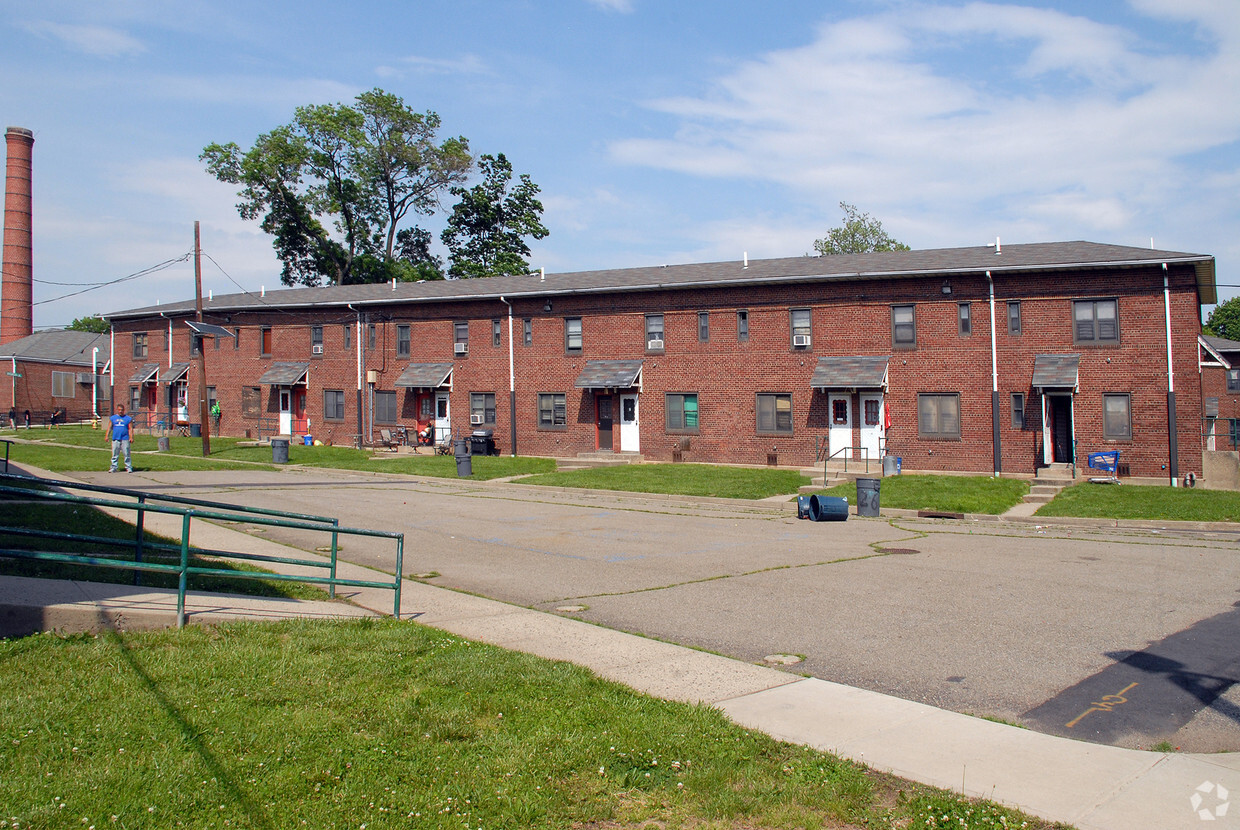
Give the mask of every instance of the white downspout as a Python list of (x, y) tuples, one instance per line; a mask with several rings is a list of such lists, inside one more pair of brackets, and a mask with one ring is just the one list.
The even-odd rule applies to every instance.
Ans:
[[(110, 383), (110, 394), (109, 398), (110, 404), (114, 411), (116, 403), (115, 394), (115, 379), (114, 370), (109, 373)], [(114, 327), (110, 326), (109, 365), (115, 367), (114, 356), (114, 351), (115, 331)]]
[(502, 295), (498, 298), (508, 307), (508, 350), (510, 393), (509, 407), (510, 411), (510, 453), (511, 457), (516, 457), (516, 439), (515, 386), (514, 348), (513, 333), (513, 307)]
[(1171, 316), (1168, 267), (1165, 261), (1162, 265), (1164, 288), (1164, 299), (1167, 363), (1168, 397), (1169, 458), (1168, 471), (1171, 486), (1175, 487), (1179, 485), (1178, 460), (1178, 441), (1176, 420)]
[(990, 314), (990, 330), (992, 373), (992, 408), (993, 430), (994, 476), (998, 477), (1001, 471), (1000, 416), (998, 389), (996, 320), (995, 305), (995, 291), (991, 271), (987, 270), (986, 275), (988, 282)]
[(98, 382), (97, 379), (97, 361), (98, 347), (92, 347), (92, 412), (93, 418), (97, 420), (99, 417), (97, 401)]

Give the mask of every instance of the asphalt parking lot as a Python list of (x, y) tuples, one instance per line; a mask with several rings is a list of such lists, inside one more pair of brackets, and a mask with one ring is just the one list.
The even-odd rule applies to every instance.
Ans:
[[(771, 654), (801, 656), (788, 670), (1056, 734), (1146, 749), (1162, 741), (1187, 751), (1240, 750), (1240, 610), (1240, 534), (1052, 526), (1013, 523), (903, 519), (815, 523), (797, 520), (793, 511), (778, 504), (571, 492), (511, 484), (369, 476), (336, 471), (284, 471), (273, 473), (144, 473), (125, 478), (125, 486), (172, 490), (226, 501), (338, 516), (344, 524), (406, 533), (404, 572), (440, 585), (760, 663)], [(391, 569), (391, 550), (345, 549), (341, 555), (350, 561)]]

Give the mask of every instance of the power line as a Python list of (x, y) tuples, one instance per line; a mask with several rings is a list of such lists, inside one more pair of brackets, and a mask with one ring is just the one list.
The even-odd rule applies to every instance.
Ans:
[(178, 263), (188, 261), (193, 252), (165, 261), (117, 279), (96, 283), (61, 283), (39, 280), (32, 280), (43, 284), (66, 285), (85, 285), (81, 290), (72, 292), (56, 297), (32, 303), (32, 306), (45, 304), (54, 302), (93, 291), (101, 288), (118, 284), (162, 271)]

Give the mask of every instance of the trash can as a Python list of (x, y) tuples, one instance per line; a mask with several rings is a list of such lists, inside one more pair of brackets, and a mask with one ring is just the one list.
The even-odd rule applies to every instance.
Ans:
[(472, 458), (469, 453), (469, 441), (464, 438), (457, 438), (454, 442), (454, 452), (457, 468), (457, 473), (458, 477), (467, 477), (472, 476)]
[(807, 495), (800, 495), (797, 499), (797, 519), (810, 519), (810, 502), (811, 496)]
[(170, 439), (166, 435), (157, 437), (158, 450), (162, 452), (166, 452), (170, 451)]
[(881, 479), (876, 477), (858, 477), (856, 481), (857, 495), (857, 516), (880, 517), (880, 493)]
[(817, 522), (826, 521), (846, 521), (848, 514), (848, 502), (847, 498), (812, 495), (810, 499), (810, 519)]
[(190, 431), (190, 437), (200, 438), (202, 437), (201, 428), (201, 424), (195, 423), (191, 423), (189, 427)]
[(882, 461), (882, 470), (883, 476), (888, 476), (897, 475), (899, 471), (897, 456), (885, 455)]
[(289, 439), (272, 438), (271, 441), (273, 463), (281, 464), (289, 462)]
[(303, 436), (303, 442), (304, 446), (313, 446), (313, 436), (309, 434)]

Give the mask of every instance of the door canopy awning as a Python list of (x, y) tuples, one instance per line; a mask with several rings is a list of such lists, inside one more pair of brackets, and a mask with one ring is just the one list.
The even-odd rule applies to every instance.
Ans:
[(885, 390), (888, 384), (889, 356), (837, 356), (819, 358), (811, 383), (812, 388), (818, 390)]
[(127, 381), (131, 384), (144, 384), (152, 381), (157, 376), (160, 366), (158, 363), (146, 363)]
[(452, 363), (416, 363), (407, 365), (393, 385), (398, 388), (429, 389), (449, 388), (453, 365)]
[(186, 323), (189, 328), (196, 333), (204, 335), (213, 335), (219, 337), (235, 337), (234, 333), (228, 329), (215, 324), (193, 321), (187, 321)]
[(180, 380), (186, 376), (190, 363), (174, 363), (159, 376), (159, 382), (163, 384), (170, 384)]
[(604, 390), (615, 389), (628, 389), (640, 385), (643, 360), (592, 360), (586, 362), (585, 366), (575, 383), (575, 388)]
[(1077, 389), (1079, 373), (1079, 354), (1055, 355), (1042, 354), (1035, 356), (1032, 384), (1033, 389)]
[(288, 386), (300, 383), (307, 377), (309, 362), (275, 362), (259, 379), (259, 385)]

